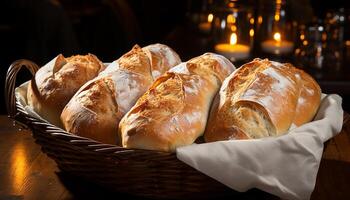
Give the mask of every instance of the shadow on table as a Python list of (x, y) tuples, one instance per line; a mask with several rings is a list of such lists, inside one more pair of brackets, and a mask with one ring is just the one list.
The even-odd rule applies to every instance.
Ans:
[(347, 162), (335, 160), (323, 159), (321, 162), (317, 177), (315, 189), (312, 195), (311, 199), (350, 199), (350, 190), (349, 192), (350, 184), (350, 162)]
[[(60, 199), (121, 199), (151, 199), (149, 198), (145, 198), (123, 193), (119, 193), (105, 188), (97, 184), (85, 180), (65, 172), (60, 171), (56, 173), (63, 185), (66, 187), (69, 192), (63, 197)], [(237, 199), (258, 200), (270, 199), (268, 200), (280, 199), (260, 190), (256, 189), (252, 189), (247, 192), (243, 193), (233, 192), (235, 191), (229, 192), (222, 197), (222, 194), (213, 194), (213, 198), (208, 197), (208, 199), (218, 199), (219, 195), (221, 197), (219, 199)], [(169, 196), (169, 200), (173, 197)]]

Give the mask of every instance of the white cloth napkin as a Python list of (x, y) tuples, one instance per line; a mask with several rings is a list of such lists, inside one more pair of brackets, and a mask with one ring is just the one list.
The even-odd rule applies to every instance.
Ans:
[(315, 186), (316, 178), (323, 150), (323, 143), (341, 131), (343, 121), (342, 98), (337, 95), (333, 94), (324, 97), (314, 121), (290, 130), (288, 134), (282, 136), (259, 139), (222, 141), (218, 142), (199, 144), (195, 144), (177, 149), (177, 158), (196, 169), (235, 190), (240, 192), (244, 192), (252, 188), (257, 188), (285, 199), (309, 199)]
[(28, 81), (18, 86), (20, 87), (15, 88), (15, 95), (17, 99), (21, 104), (24, 108), (26, 112), (30, 115), (42, 120), (48, 123), (50, 123), (45, 119), (43, 118), (33, 110), (33, 108), (27, 105), (27, 90), (29, 82), (30, 81)]

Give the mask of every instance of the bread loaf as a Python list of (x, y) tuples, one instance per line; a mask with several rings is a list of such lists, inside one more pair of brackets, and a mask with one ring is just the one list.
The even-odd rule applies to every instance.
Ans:
[(234, 66), (225, 58), (215, 54), (208, 53), (192, 59), (173, 68), (154, 82), (151, 87), (137, 102), (123, 118), (119, 126), (120, 136), (123, 147), (164, 151), (174, 151), (177, 147), (192, 144), (204, 131), (211, 103), (214, 96), (219, 89), (223, 80), (227, 76), (234, 70)]
[(309, 75), (289, 64), (283, 64), (267, 60), (255, 59), (255, 60), (242, 66), (228, 77), (224, 82), (219, 93), (215, 99), (212, 107), (208, 124), (204, 135), (205, 141), (209, 142), (221, 140), (260, 138), (270, 136), (277, 136), (286, 133), (293, 123), (298, 126), (311, 120), (314, 116), (320, 103), (321, 94), (320, 87)]
[(97, 76), (105, 67), (101, 61), (96, 56), (89, 54), (84, 56), (78, 55), (66, 58), (60, 54), (50, 62), (38, 70), (34, 78), (30, 81), (27, 92), (27, 97), (28, 105), (32, 107), (34, 111), (38, 113), (42, 117), (51, 123), (57, 126), (61, 126), (60, 115), (64, 107), (79, 88), (89, 80)]
[(156, 75), (165, 71), (181, 62), (178, 55), (171, 49), (165, 45), (157, 44), (147, 46), (142, 49), (136, 44), (132, 49), (110, 65), (96, 78), (90, 81), (80, 88), (64, 109), (61, 115), (61, 119), (65, 129), (69, 132), (78, 135), (90, 138), (104, 143), (115, 144), (117, 141), (117, 132), (119, 121), (129, 109), (133, 106), (136, 101), (149, 87), (153, 81), (152, 73)]

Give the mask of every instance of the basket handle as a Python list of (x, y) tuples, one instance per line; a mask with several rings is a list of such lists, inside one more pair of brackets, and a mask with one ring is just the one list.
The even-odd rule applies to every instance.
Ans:
[(39, 68), (38, 65), (31, 61), (23, 59), (19, 59), (21, 60), (17, 60), (11, 64), (8, 70), (6, 75), (5, 86), (5, 100), (7, 111), (10, 117), (14, 118), (16, 115), (17, 111), (16, 107), (15, 90), (15, 86), (17, 74), (20, 70), (23, 66), (24, 67), (30, 71), (33, 77)]

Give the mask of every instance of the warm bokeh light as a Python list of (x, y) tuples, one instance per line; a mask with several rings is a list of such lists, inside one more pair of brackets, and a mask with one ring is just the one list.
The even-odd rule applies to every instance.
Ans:
[(250, 20), (250, 24), (254, 24), (254, 18), (250, 18), (249, 22)]
[(260, 24), (264, 21), (263, 20), (262, 16), (258, 16), (258, 24)]
[(303, 34), (300, 35), (300, 40), (304, 40), (305, 39), (305, 35)]
[(350, 40), (348, 40), (345, 42), (346, 46), (350, 46)]
[(280, 19), (281, 9), (281, 2), (282, 4), (281, 0), (276, 0), (276, 7), (275, 14), (274, 18), (277, 23)]
[(304, 40), (303, 43), (303, 45), (306, 45), (304, 46), (308, 45), (308, 41), (306, 40)]
[(274, 17), (275, 21), (279, 21), (280, 19), (280, 15), (276, 14)]
[(231, 8), (232, 8), (236, 5), (232, 2), (230, 2), (229, 4), (228, 2), (228, 7)]
[(237, 30), (237, 27), (234, 25), (231, 26), (231, 31), (234, 32)]
[(235, 23), (236, 21), (236, 20), (233, 15), (229, 14), (231, 15), (227, 15), (227, 22), (230, 23)]
[(226, 25), (226, 21), (224, 19), (222, 20), (220, 25), (222, 29), (225, 29)]
[(236, 33), (232, 33), (230, 37), (230, 43), (231, 45), (235, 45), (237, 42), (237, 37)]
[(207, 18), (208, 22), (212, 23), (211, 22), (213, 21), (214, 15), (210, 13)]
[(27, 156), (25, 150), (26, 152), (24, 145), (21, 143), (17, 143), (11, 156), (11, 170), (13, 175), (12, 178), (12, 186), (13, 192), (19, 192), (24, 183), (28, 167)]
[(254, 35), (254, 29), (250, 29), (249, 34), (252, 38)]
[(273, 36), (273, 37), (275, 41), (280, 42), (281, 40), (281, 34), (278, 32), (276, 32)]
[(323, 41), (326, 41), (327, 39), (327, 34), (326, 33), (322, 33), (322, 37), (321, 35)]

